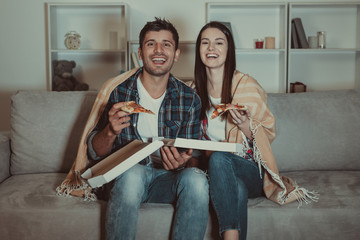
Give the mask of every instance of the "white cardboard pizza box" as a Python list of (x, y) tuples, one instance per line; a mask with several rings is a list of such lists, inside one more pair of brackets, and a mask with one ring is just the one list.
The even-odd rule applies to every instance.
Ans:
[(200, 150), (220, 151), (227, 152), (237, 152), (242, 151), (242, 144), (235, 143), (219, 142), (207, 140), (200, 140), (180, 138), (172, 139), (159, 137), (154, 139), (151, 143), (145, 143), (139, 140), (135, 140), (102, 160), (93, 166), (87, 169), (81, 176), (86, 179), (92, 188), (101, 187), (102, 185), (111, 181), (124, 172), (163, 146), (173, 146), (179, 148), (188, 148)]
[(218, 151), (229, 152), (238, 152), (242, 151), (244, 145), (237, 143), (220, 142), (208, 140), (184, 139), (186, 138), (167, 139), (163, 139), (159, 138), (160, 140), (164, 141), (165, 145), (183, 148), (188, 148), (200, 150)]
[(111, 181), (124, 172), (151, 154), (164, 145), (162, 141), (157, 140), (150, 143), (145, 143), (139, 140), (135, 140), (120, 149), (102, 160), (90, 168), (87, 169), (81, 176), (86, 179), (92, 188), (101, 187), (102, 185)]

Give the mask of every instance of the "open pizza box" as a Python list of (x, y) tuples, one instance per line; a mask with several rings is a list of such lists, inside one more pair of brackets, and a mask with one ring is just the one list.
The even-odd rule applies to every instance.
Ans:
[(135, 140), (113, 153), (85, 171), (81, 176), (88, 181), (89, 185), (93, 188), (101, 187), (103, 185), (111, 181), (124, 172), (156, 151), (163, 146), (171, 146), (179, 148), (187, 148), (202, 150), (220, 151), (229, 152), (238, 152), (242, 150), (242, 145), (235, 143), (218, 142), (205, 140), (200, 140), (179, 138), (173, 139), (161, 138), (157, 138), (149, 143), (145, 143), (140, 140)]

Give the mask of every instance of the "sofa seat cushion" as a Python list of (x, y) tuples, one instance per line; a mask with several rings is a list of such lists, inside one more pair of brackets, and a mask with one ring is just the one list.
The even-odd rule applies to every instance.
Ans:
[[(299, 208), (296, 202), (284, 206), (280, 206), (264, 198), (251, 199), (249, 202), (248, 239), (356, 239), (360, 232), (358, 224), (360, 213), (360, 201), (356, 201), (360, 195), (360, 173), (356, 171), (307, 171), (303, 172), (288, 172), (283, 174), (297, 180), (299, 185), (311, 190), (316, 190), (320, 195), (320, 201), (305, 205)], [(104, 222), (106, 210), (106, 201), (88, 202), (76, 197), (61, 197), (56, 195), (55, 189), (65, 177), (65, 174), (55, 173), (13, 175), (0, 185), (0, 239), (35, 239), (39, 240), (46, 239), (101, 239), (104, 235)], [(174, 210), (171, 204), (143, 204), (139, 212), (137, 239), (168, 239), (169, 232)], [(205, 239), (217, 239), (217, 228), (210, 219)]]
[(285, 172), (280, 174), (290, 177), (296, 181), (299, 186), (311, 190), (317, 191), (320, 196), (318, 202), (311, 202), (311, 204), (304, 204), (298, 208), (298, 203), (294, 202), (283, 206), (278, 205), (269, 200), (265, 200), (254, 206), (249, 206), (248, 233), (248, 239), (320, 239), (349, 239), (347, 240), (357, 239), (360, 234), (360, 227), (358, 222), (360, 215), (360, 171), (298, 171), (296, 172)]
[(57, 196), (55, 189), (61, 182), (67, 174), (53, 173), (44, 174), (36, 174), (16, 175), (9, 178), (0, 185), (0, 239), (16, 240), (19, 239), (35, 239), (39, 240), (52, 239), (90, 239), (101, 239), (101, 231), (106, 207), (106, 203), (102, 201), (94, 202), (87, 202), (75, 197), (70, 198)]

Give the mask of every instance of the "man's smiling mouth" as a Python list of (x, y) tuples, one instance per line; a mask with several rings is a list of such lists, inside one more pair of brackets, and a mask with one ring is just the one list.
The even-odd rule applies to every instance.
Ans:
[(152, 61), (157, 64), (161, 64), (165, 62), (166, 62), (166, 58), (164, 57), (154, 57), (153, 56)]

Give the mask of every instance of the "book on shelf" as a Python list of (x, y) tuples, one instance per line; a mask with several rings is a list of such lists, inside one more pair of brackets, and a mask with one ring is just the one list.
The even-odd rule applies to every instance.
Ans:
[(233, 34), (231, 24), (231, 22), (219, 22), (221, 23), (227, 27), (232, 34)]
[(188, 149), (208, 150), (215, 151), (238, 152), (242, 149), (241, 144), (233, 143), (209, 141), (210, 140), (200, 140), (179, 138), (173, 139), (161, 138), (157, 138), (149, 143), (145, 143), (140, 140), (134, 140), (125, 146), (111, 154), (91, 167), (86, 170), (81, 176), (88, 181), (89, 185), (93, 188), (99, 187), (111, 181), (142, 160), (149, 156), (157, 150), (164, 146), (172, 146), (177, 148)]
[(298, 39), (295, 27), (295, 24), (292, 20), (291, 27), (291, 48), (295, 49), (299, 48)]
[(294, 22), (295, 27), (298, 40), (299, 48), (309, 48), (309, 46), (305, 32), (302, 22), (301, 18), (295, 18), (291, 21)]
[(135, 68), (141, 67), (140, 66), (139, 60), (136, 53), (136, 52), (132, 52), (131, 55), (132, 60)]

